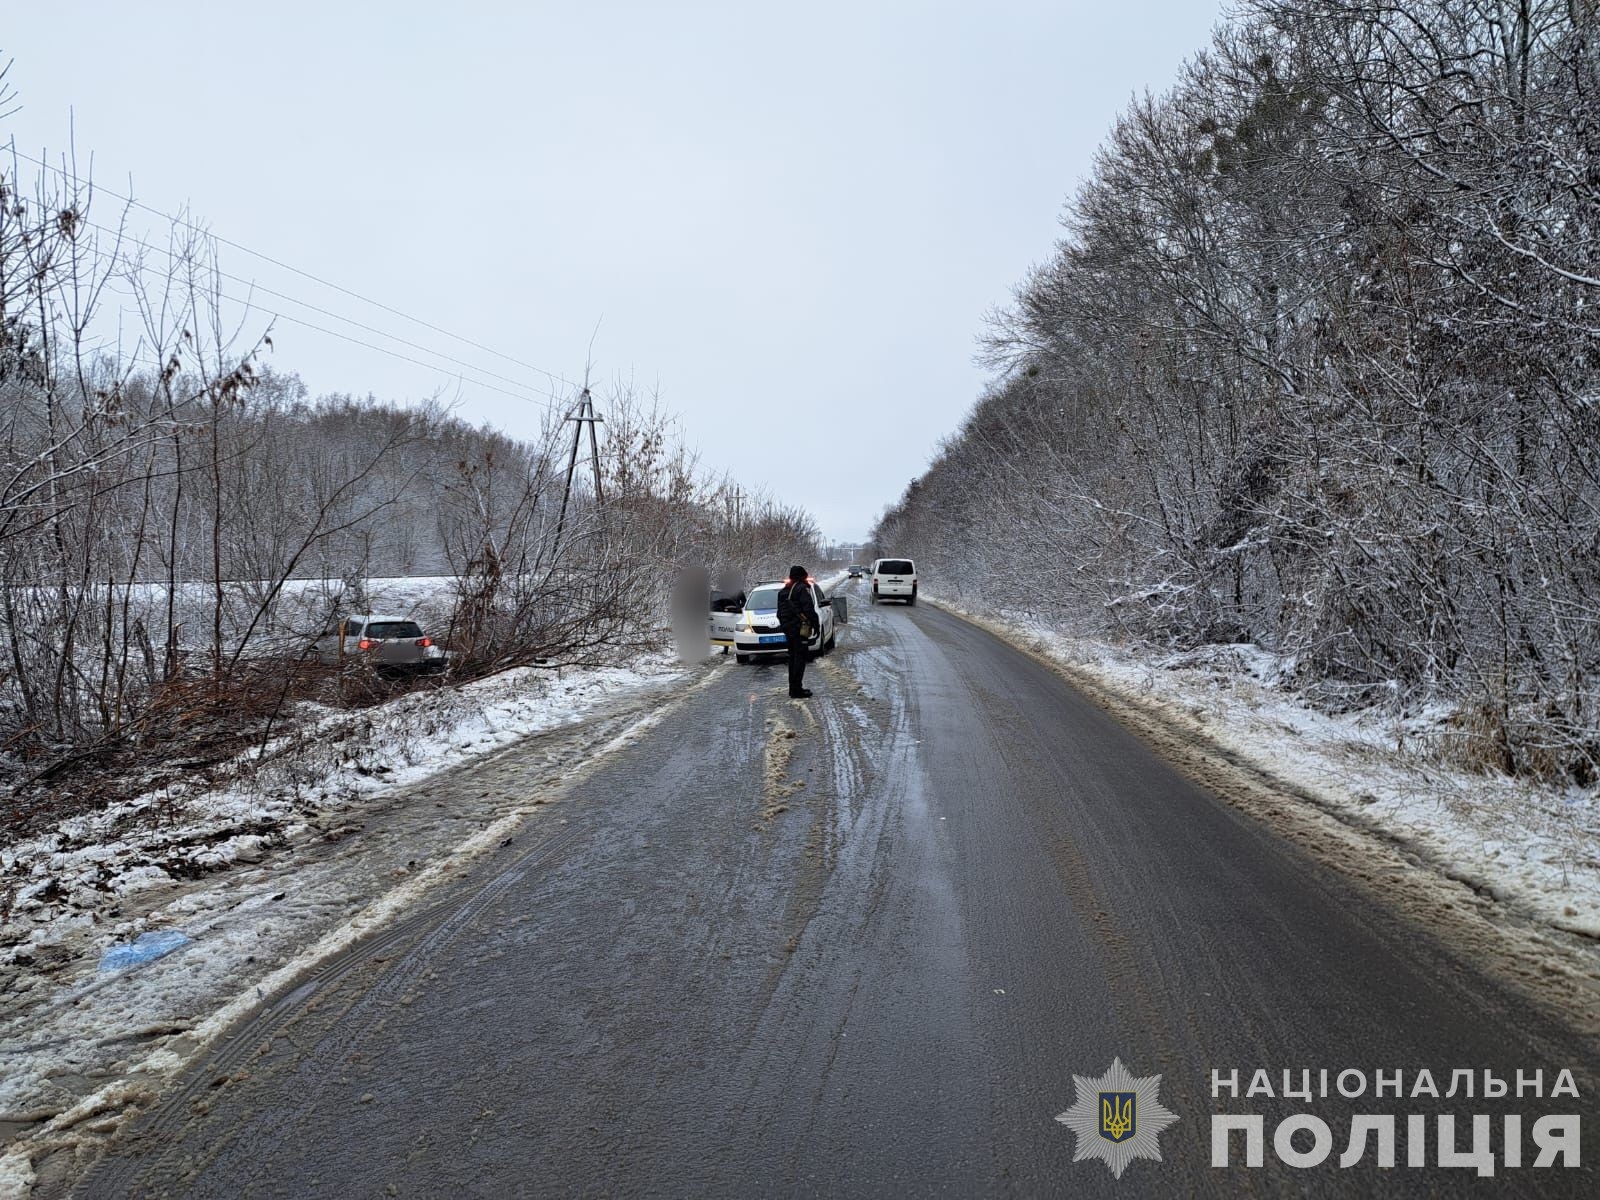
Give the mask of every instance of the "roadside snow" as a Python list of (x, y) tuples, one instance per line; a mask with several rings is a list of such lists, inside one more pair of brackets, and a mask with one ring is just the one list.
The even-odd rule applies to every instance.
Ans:
[(1450, 875), (1552, 928), (1600, 940), (1600, 796), (1578, 787), (1551, 788), (1503, 777), (1474, 774), (1444, 763), (1436, 750), (1450, 712), (1438, 707), (1410, 713), (1388, 705), (1336, 716), (1310, 708), (1286, 687), (1290, 663), (1255, 646), (1217, 645), (1177, 654), (1123, 648), (1066, 633), (1014, 614), (973, 614), (946, 603), (946, 608), (989, 624), (1018, 643), (1090, 675), (1109, 690), (1161, 708), (1233, 754), (1319, 798), (1353, 824), (1371, 828), (1416, 851)]
[[(466, 775), (457, 770), (531, 735), (568, 727), (612, 726), (644, 704), (684, 674), (667, 654), (654, 654), (629, 667), (515, 671), (460, 687), (417, 692), (360, 713), (327, 712), (226, 789), (170, 787), (97, 813), (74, 817), (39, 835), (0, 848), (0, 897), (11, 892), (11, 911), (0, 933), (0, 1145), (16, 1135), (58, 1137), (101, 1110), (78, 1112), (112, 1090), (155, 1083), (263, 992), (254, 987), (216, 1012), (247, 978), (267, 986), (306, 957), (353, 940), (412, 900), (463, 858), (500, 840), (541, 798), (522, 758)], [(529, 760), (553, 779), (599, 752), (578, 736), (561, 756), (541, 741)], [(330, 850), (396, 796), (415, 796), (418, 783), (429, 785), (410, 805), (422, 813), (402, 820), (390, 812), (359, 840)], [(116, 969), (102, 969), (108, 949), (141, 943), (168, 953)], [(26, 1172), (27, 1163), (0, 1157), (0, 1195)]]
[(75, 913), (100, 908), (105, 897), (153, 887), (240, 862), (255, 862), (311, 814), (413, 783), (573, 719), (610, 697), (673, 674), (669, 656), (657, 654), (630, 668), (515, 670), (461, 687), (414, 692), (360, 713), (326, 710), (306, 728), (270, 745), (258, 768), (246, 760), (240, 782), (217, 791), (170, 786), (105, 809), (65, 819), (42, 835), (0, 847), (0, 888), (13, 887), (11, 919), (0, 925), (0, 963), (17, 960), (18, 924), (35, 926), (24, 942), (49, 945)]

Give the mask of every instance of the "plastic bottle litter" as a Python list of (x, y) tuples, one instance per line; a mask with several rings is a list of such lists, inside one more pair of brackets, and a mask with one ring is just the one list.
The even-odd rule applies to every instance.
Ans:
[(143, 933), (131, 943), (120, 943), (112, 946), (103, 953), (99, 961), (98, 970), (103, 972), (114, 971), (142, 964), (161, 957), (192, 940), (179, 930), (160, 930)]

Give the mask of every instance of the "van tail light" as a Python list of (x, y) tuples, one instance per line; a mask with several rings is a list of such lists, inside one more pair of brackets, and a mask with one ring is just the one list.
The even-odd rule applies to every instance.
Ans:
[(372, 649), (376, 643), (370, 639), (362, 638), (358, 644), (358, 648), (362, 651), (368, 651)]
[(424, 648), (431, 647), (433, 643), (431, 638), (425, 636), (415, 641), (416, 646)]

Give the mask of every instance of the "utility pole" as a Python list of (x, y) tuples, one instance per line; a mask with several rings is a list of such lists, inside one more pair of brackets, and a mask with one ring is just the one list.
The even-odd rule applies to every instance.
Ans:
[(564, 421), (574, 422), (574, 435), (564, 485), (563, 496), (555, 539), (555, 548), (559, 548), (579, 455), (584, 425), (588, 426), (595, 496), (598, 504), (604, 502), (596, 425), (604, 420), (595, 414), (593, 402), (589, 388), (585, 385), (573, 413), (565, 417)]

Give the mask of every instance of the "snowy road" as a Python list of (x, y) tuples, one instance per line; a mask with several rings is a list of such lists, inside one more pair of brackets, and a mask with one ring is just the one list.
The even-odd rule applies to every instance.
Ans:
[[(870, 608), (856, 585), (851, 624), (836, 653), (811, 668), (816, 698), (803, 706), (783, 698), (783, 666), (710, 665), (717, 678), (539, 812), (517, 839), (480, 863), (443, 899), (321, 969), (239, 1029), (80, 1188), (89, 1196), (763, 1195), (1324, 1194), (1597, 1194), (1593, 1170), (1516, 1170), (1479, 1181), (1470, 1170), (1405, 1169), (1381, 1172), (1372, 1146), (1352, 1170), (1336, 1168), (1355, 1112), (1455, 1113), (1464, 1148), (1471, 1113), (1508, 1113), (1585, 1112), (1594, 1129), (1595, 1047), (1474, 969), (1372, 893), (1248, 816), (1191, 786), (1046, 667), (938, 609)], [(1426, 1068), (1445, 1086), (1456, 1067), (1512, 1079), (1517, 1069), (1574, 1070), (1583, 1100), (1244, 1099), (1253, 1071), (1357, 1070)], [(1074, 1134), (1053, 1118), (1075, 1102), (1074, 1075), (1099, 1076), (1116, 1056), (1138, 1076), (1162, 1074), (1160, 1101), (1180, 1119), (1159, 1136), (1163, 1161), (1134, 1160), (1118, 1182), (1100, 1161), (1073, 1162)], [(1212, 1111), (1265, 1113), (1268, 1148), (1262, 1169), (1210, 1167)], [(1299, 1172), (1277, 1162), (1270, 1132), (1282, 1116), (1311, 1111), (1336, 1131), (1332, 1159)], [(1211, 1098), (1211, 1070), (1240, 1070), (1239, 1098)]]

